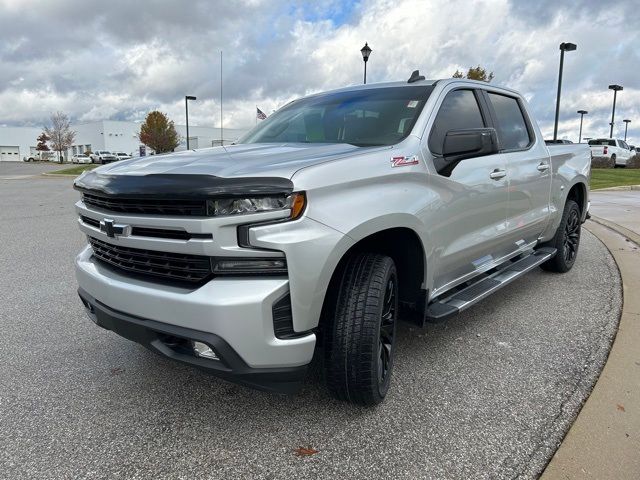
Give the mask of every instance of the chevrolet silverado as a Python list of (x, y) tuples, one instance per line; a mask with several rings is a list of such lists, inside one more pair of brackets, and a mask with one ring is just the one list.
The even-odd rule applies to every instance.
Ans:
[(248, 132), (237, 144), (117, 162), (83, 173), (73, 184), (82, 196), (76, 205), (79, 226), (89, 243), (75, 260), (79, 294), (90, 318), (99, 325), (160, 354), (245, 385), (274, 392), (293, 393), (300, 387), (315, 351), (323, 366), (326, 385), (335, 398), (369, 406), (382, 401), (390, 388), (399, 319), (417, 324), (442, 321), (478, 302), (538, 266), (549, 272), (567, 272), (577, 259), (581, 228), (589, 207), (590, 150), (585, 144), (547, 146), (523, 96), (512, 90), (465, 79), (425, 80), (416, 70), (408, 81), (355, 86), (309, 96), (289, 103)]

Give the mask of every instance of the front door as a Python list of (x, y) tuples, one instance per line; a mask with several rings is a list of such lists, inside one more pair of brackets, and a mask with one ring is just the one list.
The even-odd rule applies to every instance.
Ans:
[[(431, 238), (435, 247), (433, 268), (434, 272), (432, 298), (495, 264), (495, 260), (509, 253), (506, 229), (508, 190), (507, 161), (505, 155), (495, 154), (461, 161), (448, 176), (433, 173), (430, 184), (438, 193), (441, 201), (432, 206), (430, 221)], [(488, 127), (487, 112), (480, 109), (479, 102), (479, 92), (469, 89), (455, 89), (447, 93), (439, 108), (428, 138), (428, 148), (433, 156), (441, 156), (444, 137), (449, 130)]]

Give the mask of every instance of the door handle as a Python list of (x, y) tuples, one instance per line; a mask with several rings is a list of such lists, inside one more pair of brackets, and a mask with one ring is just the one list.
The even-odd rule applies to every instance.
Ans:
[(506, 170), (500, 169), (496, 169), (490, 173), (490, 178), (496, 180), (500, 179), (506, 176), (507, 175)]
[(537, 170), (541, 172), (544, 172), (549, 169), (549, 164), (541, 163), (537, 166)]

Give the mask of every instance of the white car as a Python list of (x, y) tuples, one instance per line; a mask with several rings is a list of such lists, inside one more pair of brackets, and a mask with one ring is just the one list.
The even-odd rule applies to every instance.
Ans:
[(613, 160), (616, 167), (621, 166), (626, 166), (627, 162), (635, 153), (625, 141), (619, 139), (605, 138), (601, 138), (597, 139), (592, 139), (588, 141), (593, 156), (610, 158)]
[(71, 162), (77, 164), (91, 164), (92, 160), (88, 155), (84, 154), (77, 154), (72, 157)]
[(97, 163), (102, 164), (110, 163), (116, 161), (117, 159), (115, 155), (109, 151), (103, 150), (98, 150), (89, 155), (93, 163)]
[(131, 159), (132, 157), (132, 156), (126, 153), (122, 152), (114, 152), (112, 153), (116, 156), (117, 160), (124, 160)]

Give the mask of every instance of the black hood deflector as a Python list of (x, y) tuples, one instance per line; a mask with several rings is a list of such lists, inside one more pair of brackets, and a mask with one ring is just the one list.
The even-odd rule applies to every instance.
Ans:
[(101, 174), (95, 171), (91, 171), (74, 182), (74, 188), (84, 192), (123, 198), (145, 198), (190, 199), (220, 197), (237, 197), (251, 195), (289, 195), (293, 190), (293, 184), (290, 179), (278, 177), (249, 177), (227, 178), (201, 174), (177, 174), (117, 175)]

